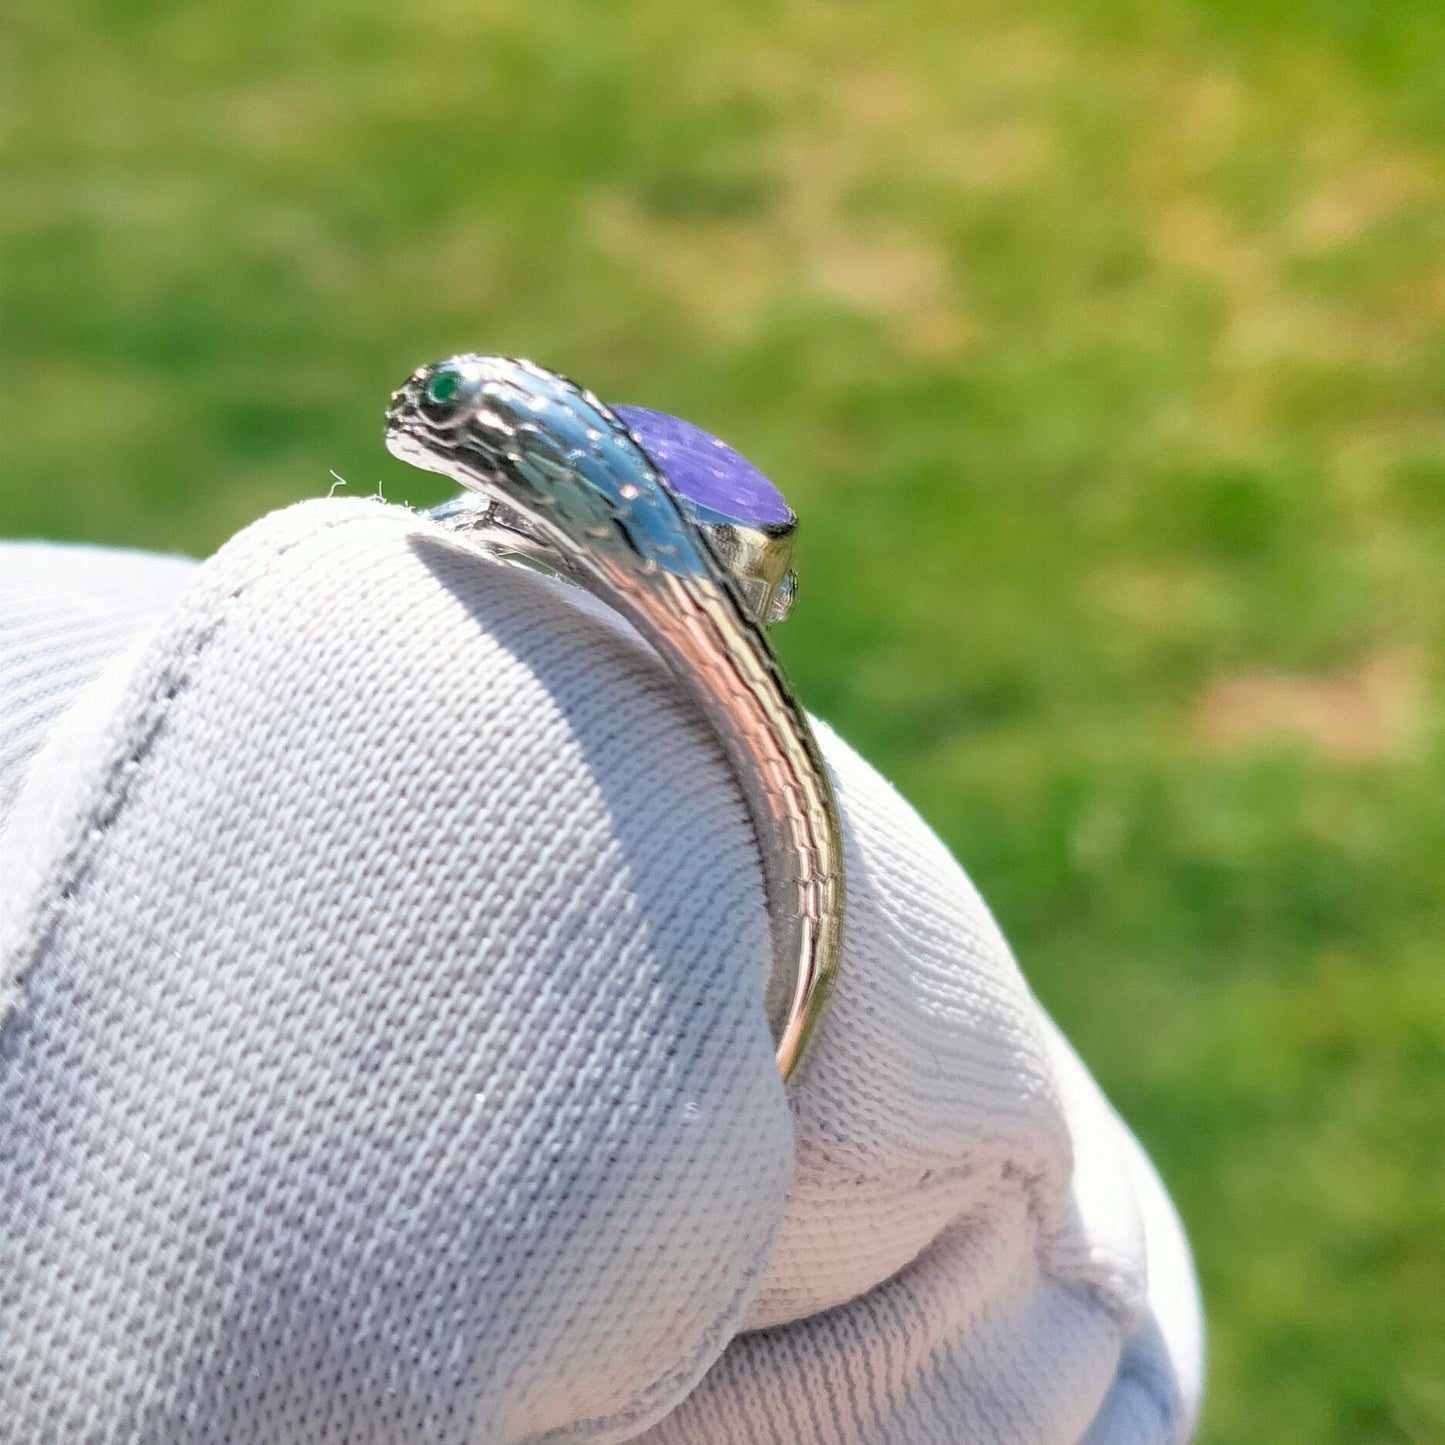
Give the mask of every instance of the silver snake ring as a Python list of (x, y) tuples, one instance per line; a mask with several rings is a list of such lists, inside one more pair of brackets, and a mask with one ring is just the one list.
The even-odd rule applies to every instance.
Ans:
[(784, 616), (792, 599), (794, 516), (774, 487), (743, 459), (696, 427), (642, 408), (611, 408), (567, 379), (524, 360), (468, 354), (417, 369), (390, 400), (385, 441), (394, 455), (421, 468), (443, 474), (467, 489), (463, 496), (429, 515), (491, 556), (544, 567), (596, 595), (630, 622), (687, 686), (717, 734), (740, 781), (759, 837), (772, 935), (773, 963), (765, 1000), (779, 1071), (787, 1080), (802, 1056), (837, 969), (843, 929), (843, 850), (836, 800), (811, 726), (779, 667), (763, 629)]

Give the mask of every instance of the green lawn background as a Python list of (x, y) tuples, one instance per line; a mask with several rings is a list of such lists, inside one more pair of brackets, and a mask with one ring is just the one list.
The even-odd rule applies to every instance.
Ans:
[(383, 454), (378, 419), (389, 388), (414, 363), (468, 347), (523, 353), (581, 377), (604, 396), (677, 411), (719, 432), (777, 477), (805, 519), (803, 598), (779, 642), (807, 700), (899, 784), (969, 867), (1006, 927), (1030, 979), (1161, 1165), (1195, 1240), (1211, 1321), (1206, 1442), (1378, 1445), (1445, 1440), (1445, 134), (1445, 6), (1362, 0), (1031, 0), (893, 5), (458, 0), (442, 4), (14, 0), (4, 49), (3, 332), (0, 398), (4, 530), (206, 553), (259, 513), (332, 485), (428, 504), (440, 493)]

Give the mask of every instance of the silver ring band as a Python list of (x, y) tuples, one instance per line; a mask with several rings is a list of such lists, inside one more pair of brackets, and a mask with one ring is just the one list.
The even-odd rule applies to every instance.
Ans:
[(792, 592), (791, 530), (712, 513), (681, 495), (621, 416), (567, 379), (523, 360), (468, 354), (419, 369), (393, 394), (387, 416), (386, 445), (400, 459), (451, 478), (471, 494), (433, 510), (432, 517), (493, 555), (538, 564), (587, 589), (629, 620), (690, 690), (719, 737), (740, 780), (760, 843), (772, 934), (773, 965), (765, 1002), (783, 1078), (794, 1073), (839, 964), (844, 906), (843, 847), (836, 803), (814, 735), (773, 654), (763, 627), (785, 613)]

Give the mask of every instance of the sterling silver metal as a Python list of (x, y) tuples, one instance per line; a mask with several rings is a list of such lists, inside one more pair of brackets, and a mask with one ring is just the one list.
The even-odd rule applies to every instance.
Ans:
[(780, 1072), (786, 1081), (798, 1065), (836, 973), (842, 938), (844, 895), (843, 850), (836, 802), (814, 735), (768, 644), (763, 627), (785, 615), (793, 592), (792, 527), (751, 527), (711, 513), (678, 494), (620, 418), (587, 390), (526, 360), (466, 354), (418, 370), (391, 396), (385, 439), (393, 455), (458, 482), (468, 493), (430, 512), (433, 518), (493, 557), (544, 567), (596, 595), (630, 621), (690, 690), (722, 742), (742, 784), (760, 842), (773, 944), (773, 966), (765, 1000)]

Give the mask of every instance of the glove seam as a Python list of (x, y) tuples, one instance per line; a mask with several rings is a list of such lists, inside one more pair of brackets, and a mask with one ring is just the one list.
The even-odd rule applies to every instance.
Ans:
[[(133, 665), (130, 681), (154, 667), (143, 692), (127, 687), (116, 708), (128, 715), (123, 752), (109, 758), (85, 786), (90, 798), (67, 826), (68, 837), (47, 870), (51, 878), (38, 903), (32, 901), (19, 922), (18, 937), (8, 950), (14, 964), (0, 963), (0, 1030), (20, 1008), (25, 980), (41, 960), (132, 795), (176, 701), (192, 686), (198, 663), (226, 623), (228, 612), (253, 586), (271, 576), (278, 561), (323, 533), (372, 518), (349, 510), (345, 516), (336, 517), (270, 548), (270, 555), (233, 586), (209, 603), (203, 618), (185, 630), (191, 633), (180, 649), (172, 631), (153, 638)], [(172, 619), (182, 612), (188, 599), (206, 592), (205, 580), (200, 580), (195, 590), (187, 589), (171, 610)], [(137, 722), (144, 730), (138, 738), (132, 737)], [(215, 555), (223, 559), (228, 548)]]

